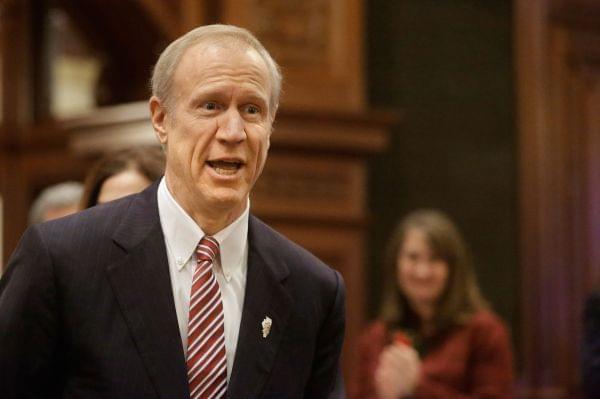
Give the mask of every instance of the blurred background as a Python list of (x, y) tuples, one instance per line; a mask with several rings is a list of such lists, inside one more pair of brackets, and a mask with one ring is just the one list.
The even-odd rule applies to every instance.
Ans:
[(253, 31), (283, 67), (284, 93), (274, 132), (270, 159), (252, 197), (253, 212), (342, 272), (348, 288), (348, 321), (344, 365), (347, 376), (354, 370), (356, 338), (367, 322), (378, 314), (382, 281), (382, 253), (395, 222), (414, 208), (431, 207), (446, 211), (461, 228), (473, 252), (483, 293), (510, 327), (517, 358), (519, 398), (577, 398), (580, 388), (581, 313), (584, 299), (593, 288), (600, 271), (600, 0), (227, 0), (216, 2), (203, 0), (0, 0), (0, 257), (4, 266), (26, 226), (29, 207), (43, 187), (66, 180), (82, 180), (91, 164), (107, 151), (133, 145), (157, 145), (148, 118), (148, 82), (154, 61), (167, 43), (197, 25), (219, 22), (240, 25)]

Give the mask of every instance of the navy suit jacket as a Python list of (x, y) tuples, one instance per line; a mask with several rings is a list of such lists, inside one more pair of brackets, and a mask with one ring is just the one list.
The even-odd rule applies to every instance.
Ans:
[[(159, 220), (156, 195), (157, 183), (143, 192), (54, 221), (30, 227), (23, 236), (0, 282), (0, 397), (5, 398), (189, 398), (186, 368), (173, 299), (164, 239)], [(320, 398), (341, 396), (338, 366), (344, 331), (344, 286), (341, 275), (251, 215), (249, 222), (249, 248), (246, 290), (238, 343), (227, 394), (228, 398)], [(272, 319), (270, 334), (263, 339), (261, 323), (266, 316)]]

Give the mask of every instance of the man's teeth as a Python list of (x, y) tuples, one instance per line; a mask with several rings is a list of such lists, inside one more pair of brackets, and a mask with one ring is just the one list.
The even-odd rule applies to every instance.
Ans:
[(232, 175), (236, 173), (237, 169), (238, 168), (230, 168), (214, 167), (214, 169), (218, 174), (225, 175)]
[(236, 162), (218, 161), (209, 162), (209, 164), (218, 174), (225, 175), (232, 175), (236, 173), (240, 166), (240, 163)]

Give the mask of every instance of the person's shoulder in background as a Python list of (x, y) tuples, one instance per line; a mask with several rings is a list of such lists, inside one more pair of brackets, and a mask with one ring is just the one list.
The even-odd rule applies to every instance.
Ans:
[(472, 328), (488, 330), (489, 329), (496, 330), (507, 330), (506, 323), (497, 314), (490, 310), (480, 310), (475, 313), (471, 318), (467, 324)]
[(470, 331), (473, 337), (471, 344), (486, 351), (492, 352), (496, 352), (494, 356), (502, 358), (504, 363), (512, 364), (513, 358), (512, 349), (509, 330), (505, 322), (495, 312), (488, 310), (480, 310), (473, 315), (466, 326)]
[(361, 340), (365, 343), (370, 343), (382, 341), (384, 340), (388, 333), (388, 329), (387, 325), (384, 321), (380, 320), (374, 320), (368, 324), (361, 334)]
[(584, 336), (582, 352), (583, 367), (582, 374), (584, 391), (588, 398), (600, 398), (600, 290), (591, 294), (586, 300), (584, 314)]
[(360, 334), (357, 348), (350, 349), (357, 352), (357, 362), (355, 370), (348, 382), (349, 388), (348, 397), (351, 399), (371, 399), (376, 398), (374, 382), (374, 375), (379, 359), (380, 354), (387, 343), (387, 338), (389, 334), (387, 324), (381, 320), (375, 320), (366, 325)]

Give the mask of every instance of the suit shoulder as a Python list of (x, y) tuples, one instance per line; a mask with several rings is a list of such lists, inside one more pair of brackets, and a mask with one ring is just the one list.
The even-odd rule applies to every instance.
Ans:
[(380, 342), (384, 341), (389, 332), (388, 326), (386, 322), (382, 320), (378, 319), (369, 323), (362, 332), (360, 337), (360, 341), (364, 344), (368, 344), (374, 342)]

